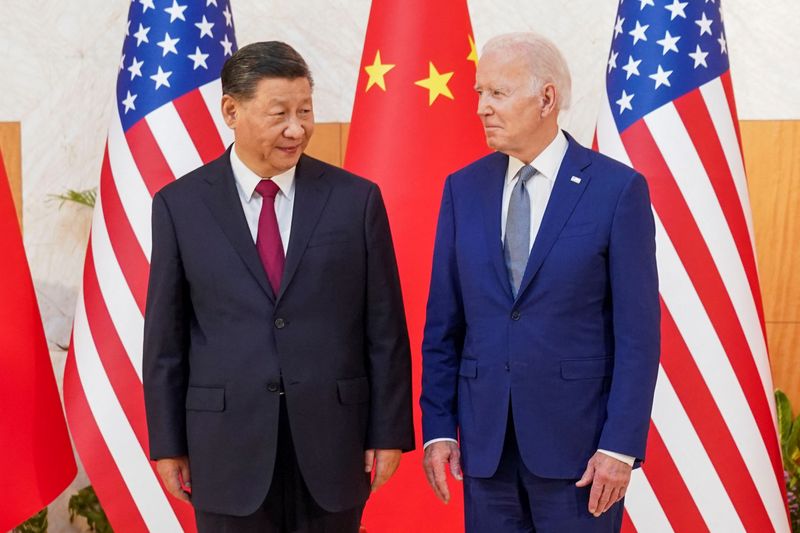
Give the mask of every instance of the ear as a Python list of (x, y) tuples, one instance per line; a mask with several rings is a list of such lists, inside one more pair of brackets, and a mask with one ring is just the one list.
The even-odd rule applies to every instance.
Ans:
[(551, 114), (556, 110), (557, 94), (557, 90), (554, 84), (550, 83), (546, 83), (543, 87), (541, 92), (542, 106), (541, 116), (544, 118)]
[(223, 94), (221, 102), (221, 110), (223, 118), (227, 126), (232, 129), (235, 129), (239, 110), (239, 103), (235, 98), (228, 94)]

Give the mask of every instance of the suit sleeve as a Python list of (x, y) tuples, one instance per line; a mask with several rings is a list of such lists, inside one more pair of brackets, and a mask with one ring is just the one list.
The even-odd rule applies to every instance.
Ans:
[(152, 213), (152, 243), (151, 264), (145, 316), (143, 362), (143, 381), (151, 460), (187, 455), (185, 409), (185, 401), (188, 382), (188, 339), (190, 306), (188, 290), (172, 218), (164, 198), (159, 193), (154, 197)]
[(368, 195), (365, 217), (365, 237), (367, 253), (366, 330), (371, 401), (367, 437), (367, 447), (371, 449), (401, 449), (407, 452), (415, 448), (411, 393), (411, 355), (400, 282), (387, 214), (379, 188), (373, 184)]
[(445, 183), (436, 232), (431, 279), (427, 308), (423, 345), (423, 368), (421, 404), (424, 442), (441, 438), (457, 439), (458, 434), (457, 407), (457, 381), (458, 367), (464, 342), (465, 323), (455, 250), (455, 224), (451, 182), (449, 177)]
[(636, 174), (629, 182), (619, 197), (612, 224), (608, 256), (614, 332), (614, 367), (605, 422), (598, 447), (644, 460), (644, 456), (659, 361), (660, 341), (660, 308), (655, 249), (655, 228), (646, 181), (642, 175)]

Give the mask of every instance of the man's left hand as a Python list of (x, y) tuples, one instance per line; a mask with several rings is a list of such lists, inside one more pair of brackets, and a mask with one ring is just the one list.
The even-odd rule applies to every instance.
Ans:
[(369, 473), (374, 472), (371, 487), (371, 492), (375, 492), (379, 488), (393, 475), (399, 465), (401, 458), (403, 452), (399, 449), (370, 449), (365, 451), (365, 472)]
[(623, 498), (630, 481), (632, 467), (621, 461), (598, 451), (588, 462), (586, 470), (580, 480), (576, 483), (576, 487), (585, 487), (592, 484), (588, 506), (589, 512), (598, 517), (616, 503)]

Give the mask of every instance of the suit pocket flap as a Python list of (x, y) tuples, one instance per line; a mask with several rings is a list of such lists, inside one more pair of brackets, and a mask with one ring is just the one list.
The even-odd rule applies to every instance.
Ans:
[(369, 382), (367, 377), (360, 377), (356, 378), (337, 380), (338, 394), (340, 403), (345, 404), (355, 404), (367, 402), (369, 400), (370, 392)]
[(325, 231), (314, 234), (309, 241), (307, 247), (313, 247), (336, 244), (347, 242), (349, 240), (347, 232), (342, 230), (334, 230), (332, 231)]
[(198, 411), (214, 411), (219, 412), (224, 410), (225, 406), (225, 388), (199, 387), (190, 386), (187, 391), (186, 402), (186, 409)]
[(471, 378), (477, 378), (477, 361), (472, 359), (461, 359), (459, 370), (459, 376)]
[(590, 358), (570, 360), (563, 360), (561, 363), (561, 372), (562, 378), (568, 380), (583, 379), (600, 378), (610, 376), (613, 370), (613, 357), (600, 357), (598, 358)]
[(573, 225), (569, 225), (563, 228), (558, 238), (572, 237), (591, 234), (594, 233), (598, 223), (592, 222), (588, 222), (590, 223), (585, 223)]

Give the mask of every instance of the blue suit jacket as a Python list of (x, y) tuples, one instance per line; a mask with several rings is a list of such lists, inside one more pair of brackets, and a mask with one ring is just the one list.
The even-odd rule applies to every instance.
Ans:
[(579, 145), (568, 135), (569, 144), (531, 252), (517, 299), (512, 298), (501, 242), (501, 199), (509, 156), (495, 152), (447, 177), (438, 222), (423, 348), (423, 386), (421, 400), (424, 440), (459, 436), (465, 474), (479, 478), (493, 476), (501, 456), (510, 402), (521, 455), (529, 471), (546, 478), (578, 478), (598, 447), (643, 459), (658, 365), (660, 313), (655, 256), (654, 223), (645, 179), (631, 168)]

